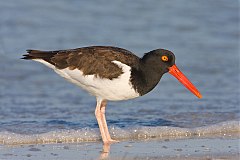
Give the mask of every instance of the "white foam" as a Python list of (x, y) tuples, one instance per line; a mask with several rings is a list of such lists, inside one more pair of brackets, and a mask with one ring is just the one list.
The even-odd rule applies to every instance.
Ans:
[[(123, 128), (110, 127), (110, 131), (113, 139), (123, 140), (144, 139), (158, 138), (159, 139), (173, 139), (190, 138), (194, 138), (198, 137), (201, 138), (205, 138), (212, 137), (210, 138), (219, 137), (240, 137), (240, 125), (239, 121), (227, 121), (229, 122), (224, 122), (217, 124), (209, 126), (193, 128), (191, 129), (187, 128), (171, 127), (167, 126), (159, 127), (139, 127), (127, 128), (121, 129)], [(100, 141), (101, 139), (99, 131), (97, 128), (93, 129), (89, 128), (85, 128), (78, 130), (65, 130), (53, 131), (45, 133), (32, 135), (26, 135), (7, 132), (0, 132), (0, 144), (5, 144), (9, 145), (16, 144), (32, 144), (55, 143), (73, 143), (95, 141)]]

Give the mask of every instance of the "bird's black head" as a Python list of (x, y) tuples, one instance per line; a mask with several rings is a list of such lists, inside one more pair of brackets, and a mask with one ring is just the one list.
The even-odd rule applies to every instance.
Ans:
[(157, 79), (159, 81), (161, 77), (164, 73), (168, 72), (176, 78), (187, 88), (194, 94), (198, 97), (201, 98), (202, 96), (200, 92), (197, 89), (187, 78), (178, 68), (175, 63), (175, 55), (170, 51), (163, 49), (156, 49), (145, 54), (141, 59), (141, 61), (143, 65), (142, 69), (148, 77), (149, 81), (153, 87), (152, 86), (151, 90), (156, 84)]
[(165, 73), (169, 71), (169, 67), (173, 66), (175, 63), (175, 55), (170, 51), (163, 49), (157, 49), (149, 52), (144, 55), (141, 60), (146, 66), (150, 67), (155, 70), (154, 71), (158, 72)]

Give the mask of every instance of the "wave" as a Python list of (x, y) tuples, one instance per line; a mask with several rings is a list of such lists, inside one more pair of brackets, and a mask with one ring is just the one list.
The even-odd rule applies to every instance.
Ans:
[[(113, 139), (122, 140), (131, 140), (136, 139), (141, 140), (152, 139), (154, 138), (166, 140), (167, 139), (172, 139), (195, 138), (204, 138), (227, 137), (240, 137), (240, 121), (229, 121), (211, 125), (202, 127), (192, 128), (183, 128), (166, 126), (152, 127), (145, 127), (119, 128), (114, 126), (110, 127), (110, 133)], [(35, 144), (58, 143), (66, 143), (89, 142), (96, 142), (101, 140), (100, 134), (98, 128), (85, 128), (77, 130), (64, 130), (52, 131), (45, 133), (28, 135), (26, 134), (19, 134), (6, 131), (0, 133), (0, 144), (12, 145), (25, 144)]]

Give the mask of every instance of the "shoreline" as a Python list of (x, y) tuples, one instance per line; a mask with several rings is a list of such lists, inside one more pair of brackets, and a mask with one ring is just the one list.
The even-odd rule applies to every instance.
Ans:
[(56, 159), (61, 160), (66, 159), (70, 160), (77, 159), (89, 159), (96, 160), (94, 159), (130, 160), (141, 159), (139, 160), (147, 159), (151, 159), (155, 160), (160, 159), (167, 159), (171, 160), (176, 159), (182, 160), (183, 159), (192, 159), (197, 160), (201, 159), (205, 160), (214, 159), (230, 159), (232, 160), (239, 159), (240, 155), (239, 150), (240, 146), (239, 145), (240, 143), (239, 138), (196, 138), (196, 139), (160, 140), (134, 141), (125, 141), (108, 146), (108, 145), (103, 146), (101, 142), (68, 143), (48, 144), (20, 145), (0, 145), (0, 159), (11, 159), (15, 160), (20, 159), (33, 159), (37, 160), (44, 159)]
[[(192, 128), (184, 128), (167, 126), (151, 127), (148, 126), (127, 128), (111, 127), (109, 129), (112, 138), (121, 141), (139, 141), (150, 140), (159, 141), (167, 139), (171, 140), (186, 139), (212, 138), (240, 138), (240, 128), (239, 121), (227, 121), (207, 126)], [(21, 134), (5, 131), (0, 133), (0, 145), (19, 145), (24, 144), (28, 145), (33, 144), (45, 144), (68, 143), (80, 143), (99, 142), (101, 139), (100, 134), (98, 128), (84, 128), (77, 130), (64, 130), (50, 131), (45, 133), (33, 134)]]

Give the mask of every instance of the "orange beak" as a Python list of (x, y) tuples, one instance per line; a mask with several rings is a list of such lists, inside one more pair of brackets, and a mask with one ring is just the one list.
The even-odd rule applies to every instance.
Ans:
[(201, 94), (197, 89), (187, 78), (177, 67), (176, 65), (171, 66), (173, 67), (169, 67), (169, 73), (179, 80), (181, 83), (195, 95), (199, 98), (202, 98), (202, 95)]

